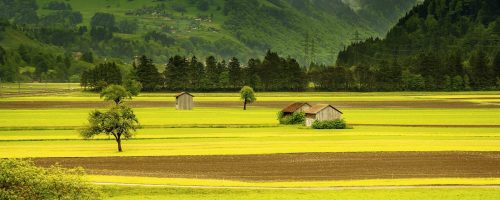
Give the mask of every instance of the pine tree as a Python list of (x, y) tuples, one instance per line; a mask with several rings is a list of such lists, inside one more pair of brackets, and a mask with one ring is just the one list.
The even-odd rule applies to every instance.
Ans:
[(147, 57), (143, 55), (139, 58), (139, 62), (138, 65), (135, 70), (135, 76), (140, 83), (142, 84), (143, 88), (143, 90), (148, 91), (153, 91), (157, 89), (161, 86), (162, 79), (160, 74), (157, 69), (154, 65), (152, 60)]
[(472, 68), (471, 85), (474, 89), (486, 89), (494, 85), (494, 83), (492, 77), (492, 73), (487, 64), (487, 57), (484, 51), (482, 50), (477, 50), (472, 56), (469, 61)]
[(217, 88), (219, 80), (219, 77), (220, 75), (217, 70), (217, 61), (214, 56), (210, 56), (206, 58), (206, 78), (208, 82), (208, 88), (212, 90)]
[(494, 58), (493, 63), (493, 68), (495, 73), (495, 77), (498, 79), (500, 79), (500, 51), (498, 52), (497, 52)]
[(240, 64), (237, 58), (233, 57), (229, 62), (228, 66), (229, 74), (229, 78), (230, 84), (232, 88), (237, 88), (240, 86), (241, 82), (241, 69)]

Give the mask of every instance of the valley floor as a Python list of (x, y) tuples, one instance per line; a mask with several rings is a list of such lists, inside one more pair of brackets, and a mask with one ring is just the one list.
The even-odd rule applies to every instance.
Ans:
[[(500, 193), (500, 130), (500, 94), (496, 92), (426, 93), (257, 93), (257, 102), (244, 112), (237, 93), (195, 93), (195, 109), (191, 111), (178, 111), (173, 108), (173, 93), (146, 93), (127, 103), (133, 107), (143, 127), (134, 138), (123, 142), (124, 153), (117, 153), (115, 141), (104, 135), (88, 141), (79, 138), (78, 131), (85, 123), (90, 110), (109, 107), (95, 94), (62, 89), (68, 85), (51, 85), (58, 93), (36, 91), (37, 85), (25, 94), (13, 92), (0, 96), (0, 158), (29, 158), (42, 167), (56, 163), (68, 167), (84, 167), (89, 174), (89, 181), (101, 184), (106, 199), (364, 199), (368, 198), (377, 199), (498, 199)], [(306, 101), (312, 103), (330, 103), (342, 110), (351, 128), (343, 130), (316, 130), (303, 127), (278, 125), (276, 113), (292, 101)], [(333, 187), (345, 187), (340, 190), (320, 190)], [(426, 186), (453, 186), (448, 188)]]

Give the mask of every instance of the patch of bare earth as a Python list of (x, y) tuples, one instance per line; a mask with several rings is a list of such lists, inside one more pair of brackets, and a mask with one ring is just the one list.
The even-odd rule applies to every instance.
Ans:
[[(453, 102), (451, 101), (425, 100), (419, 101), (310, 101), (311, 104), (324, 103), (331, 104), (339, 108), (420, 108), (500, 108), (500, 104), (481, 104), (472, 102), (458, 101)], [(0, 109), (33, 109), (56, 108), (96, 108), (105, 107), (111, 105), (109, 102), (95, 101), (2, 101), (0, 104)], [(126, 103), (136, 108), (158, 107), (173, 108), (175, 104), (174, 102), (164, 101), (131, 101)], [(196, 102), (195, 100), (195, 107), (241, 107), (243, 103), (235, 101), (204, 101)], [(252, 107), (273, 108), (282, 108), (292, 103), (288, 101), (262, 101), (251, 104)]]
[(254, 155), (201, 156), (132, 157), (101, 157), (79, 158), (39, 158), (33, 159), (38, 166), (48, 166), (58, 163), (66, 167), (72, 167), (83, 166), (90, 174), (109, 175), (136, 176), (179, 178), (197, 178), (257, 181), (287, 181), (371, 179), (398, 178), (425, 178), (448, 177), (500, 177), (500, 152), (370, 152), (368, 153), (310, 153), (288, 154)]

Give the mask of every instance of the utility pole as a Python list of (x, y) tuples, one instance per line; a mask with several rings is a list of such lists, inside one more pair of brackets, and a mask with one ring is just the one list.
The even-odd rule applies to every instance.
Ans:
[(357, 30), (356, 30), (354, 34), (353, 33), (353, 38), (350, 40), (353, 41), (355, 43), (357, 43), (361, 41), (362, 41), (360, 34)]
[[(354, 37), (350, 40), (352, 41), (351, 45), (353, 43), (357, 44), (355, 43), (360, 43), (362, 41), (359, 31), (358, 33), (357, 29), (353, 35)], [(355, 62), (358, 61), (358, 53), (356, 49), (354, 49), (354, 58)]]

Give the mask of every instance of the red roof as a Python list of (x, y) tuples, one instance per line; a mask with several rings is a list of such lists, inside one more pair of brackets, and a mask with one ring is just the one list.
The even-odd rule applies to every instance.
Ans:
[(195, 97), (193, 95), (187, 92), (182, 92), (174, 96), (177, 98), (180, 96), (181, 96), (185, 94), (189, 95), (193, 97)]
[(327, 104), (317, 104), (313, 106), (310, 109), (306, 110), (306, 114), (316, 114), (322, 110), (328, 107), (330, 107), (339, 112), (342, 114), (344, 114), (341, 111), (331, 105)]
[(305, 105), (311, 106), (310, 104), (303, 102), (295, 102), (297, 103), (293, 103), (289, 105), (282, 110), (283, 113), (291, 113), (295, 112), (299, 109)]

